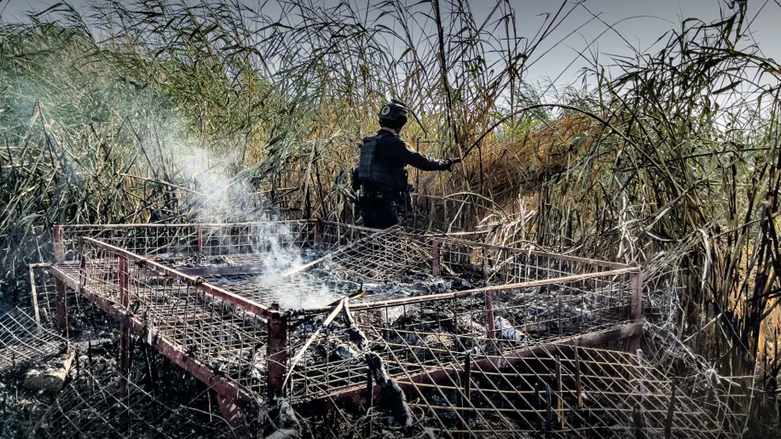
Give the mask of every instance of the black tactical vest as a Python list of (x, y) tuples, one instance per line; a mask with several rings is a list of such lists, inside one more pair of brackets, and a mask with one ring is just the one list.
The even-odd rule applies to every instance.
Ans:
[(364, 138), (360, 154), (358, 168), (358, 178), (361, 183), (365, 183), (369, 186), (368, 190), (395, 191), (399, 191), (405, 188), (407, 183), (404, 174), (404, 163), (391, 155), (386, 141), (396, 141), (396, 138), (389, 136), (376, 136)]

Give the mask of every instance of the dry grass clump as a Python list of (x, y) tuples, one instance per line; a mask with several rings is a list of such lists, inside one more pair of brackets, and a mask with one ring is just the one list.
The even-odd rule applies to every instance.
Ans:
[(543, 184), (568, 169), (579, 160), (583, 153), (582, 149), (591, 143), (598, 134), (599, 127), (594, 120), (582, 115), (567, 115), (550, 122), (541, 122), (520, 135), (500, 138), (493, 137), (486, 140), (478, 154), (471, 155), (465, 165), (470, 169), (483, 169), (482, 176), (478, 171), (471, 176), (473, 184), (505, 210), (510, 211), (517, 201), (518, 195), (533, 193)]

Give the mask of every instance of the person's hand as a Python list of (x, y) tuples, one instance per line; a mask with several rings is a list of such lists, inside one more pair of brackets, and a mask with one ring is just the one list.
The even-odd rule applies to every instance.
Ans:
[(454, 165), (462, 161), (461, 160), (460, 158), (452, 158), (447, 160), (446, 159), (445, 167), (444, 169), (450, 172), (452, 172), (453, 168)]

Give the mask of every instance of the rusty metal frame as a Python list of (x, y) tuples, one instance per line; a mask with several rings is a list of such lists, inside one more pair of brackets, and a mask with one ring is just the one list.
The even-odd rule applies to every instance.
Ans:
[(269, 400), (284, 396), (284, 382), (287, 369), (287, 329), (287, 315), (279, 312), (279, 305), (275, 302), (271, 307), (271, 312), (268, 319), (267, 371), (268, 379), (268, 396)]
[[(599, 331), (568, 337), (557, 341), (539, 344), (514, 351), (505, 355), (489, 356), (478, 359), (471, 359), (471, 368), (488, 372), (499, 371), (513, 367), (527, 358), (538, 356), (557, 350), (579, 347), (597, 347), (642, 335), (643, 328), (641, 322), (630, 322), (607, 330)], [(303, 404), (301, 410), (319, 413), (334, 408), (357, 409), (362, 406), (371, 403), (375, 404), (381, 402), (382, 394), (377, 384), (373, 384), (372, 390), (368, 392), (366, 384), (359, 384), (340, 389), (324, 397), (312, 400)], [(456, 373), (461, 381), (466, 379), (466, 369), (456, 370), (436, 366), (432, 366), (410, 375), (397, 377), (396, 382), (404, 391), (413, 391), (416, 384), (434, 384), (453, 380)], [(372, 401), (368, 400), (367, 395), (373, 395)]]
[(270, 316), (271, 312), (269, 308), (252, 300), (247, 299), (204, 281), (195, 276), (189, 275), (175, 269), (170, 268), (162, 264), (120, 248), (92, 238), (80, 238), (83, 242), (112, 252), (122, 256), (135, 263), (143, 265), (163, 275), (178, 278), (202, 292), (220, 299), (244, 309), (260, 317), (267, 318)]
[[(275, 304), (267, 306), (245, 298), (202, 280), (197, 276), (212, 274), (231, 274), (230, 270), (253, 271), (251, 266), (187, 269), (177, 270), (119, 247), (88, 237), (80, 238), (80, 248), (86, 243), (118, 255), (120, 304), (115, 303), (89, 291), (82, 279), (74, 280), (59, 266), (65, 263), (63, 227), (54, 226), (55, 264), (52, 269), (57, 282), (57, 327), (67, 332), (67, 305), (66, 286), (88, 299), (122, 325), (120, 363), (123, 369), (129, 368), (129, 352), (130, 332), (144, 334), (151, 345), (175, 363), (218, 393), (222, 410), (237, 406), (256, 407), (255, 395), (231, 379), (217, 374), (203, 362), (188, 356), (180, 344), (160, 334), (149, 334), (142, 320), (128, 313), (127, 268), (131, 262), (150, 269), (161, 275), (176, 278), (204, 293), (234, 305), (265, 319), (268, 325), (267, 370), (268, 399), (284, 396), (288, 357), (288, 319), (291, 314), (281, 312)], [(470, 366), (482, 370), (501, 370), (519, 363), (522, 359), (565, 346), (595, 346), (626, 339), (639, 342), (642, 331), (642, 275), (639, 267), (590, 259), (554, 254), (533, 250), (523, 250), (524, 254), (554, 258), (609, 269), (604, 271), (485, 287), (453, 292), (356, 304), (350, 307), (356, 311), (483, 295), (489, 317), (485, 335), (490, 339), (496, 339), (493, 317), (493, 294), (557, 283), (561, 285), (590, 279), (628, 275), (630, 281), (628, 314), (632, 322), (607, 330), (578, 335), (521, 349), (506, 355), (485, 357), (471, 360)], [(304, 403), (305, 407), (317, 411), (331, 407), (354, 408), (379, 401), (382, 394), (376, 384), (344, 387), (324, 397)], [(429, 367), (397, 380), (403, 390), (410, 390), (417, 384), (433, 384), (453, 378), (453, 370), (440, 367)], [(441, 276), (441, 257), (444, 235), (424, 235), (432, 240), (431, 255), (432, 275)], [(492, 250), (519, 252), (517, 248), (504, 247), (448, 238), (448, 242), (468, 245), (482, 250), (484, 267), (487, 268), (487, 251)], [(203, 252), (203, 228), (209, 226), (254, 225), (258, 222), (230, 224), (197, 224), (197, 252)], [(350, 226), (371, 233), (334, 251), (341, 252), (355, 244), (389, 232)], [(342, 225), (326, 221), (307, 221), (315, 224), (314, 235), (315, 246), (321, 244), (324, 225)], [(332, 308), (310, 308), (296, 311), (296, 315), (317, 314), (332, 311)], [(283, 277), (303, 271), (325, 260), (320, 258)], [(105, 228), (125, 229), (141, 225), (114, 225)], [(469, 371), (461, 370), (458, 378)], [(80, 274), (84, 270), (82, 257)], [(159, 227), (177, 226), (166, 224)]]
[(132, 332), (145, 336), (149, 344), (193, 376), (224, 397), (229, 398), (234, 398), (240, 401), (254, 401), (254, 396), (232, 380), (215, 374), (209, 367), (200, 361), (187, 355), (184, 348), (164, 335), (149, 333), (145, 325), (138, 317), (131, 315), (124, 309), (104, 298), (89, 291), (74, 280), (58, 266), (53, 266), (52, 271), (67, 287), (77, 292)]
[[(538, 280), (484, 287), (445, 293), (433, 294), (380, 301), (361, 303), (350, 306), (354, 311), (422, 303), (447, 299), (455, 299), (483, 294), (487, 295), (504, 292), (547, 285), (554, 283), (563, 284), (598, 278), (625, 275), (639, 274), (641, 268), (628, 266), (620, 269)], [(327, 313), (333, 308), (329, 307), (322, 307), (318, 308), (308, 308), (296, 311), (297, 314), (322, 314)]]

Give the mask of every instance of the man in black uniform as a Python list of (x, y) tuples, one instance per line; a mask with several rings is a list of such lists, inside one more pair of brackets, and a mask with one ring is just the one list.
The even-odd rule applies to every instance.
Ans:
[(447, 170), (451, 171), (454, 164), (458, 163), (460, 159), (439, 160), (427, 157), (417, 152), (410, 150), (398, 134), (407, 121), (408, 110), (403, 106), (395, 103), (390, 103), (383, 106), (379, 114), (380, 129), (375, 136), (365, 138), (361, 147), (359, 163), (354, 173), (354, 189), (358, 191), (359, 204), (364, 226), (373, 228), (386, 229), (398, 223), (397, 204), (404, 202), (404, 197), (408, 189), (407, 175), (405, 169), (406, 164), (425, 171)]

